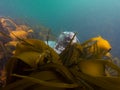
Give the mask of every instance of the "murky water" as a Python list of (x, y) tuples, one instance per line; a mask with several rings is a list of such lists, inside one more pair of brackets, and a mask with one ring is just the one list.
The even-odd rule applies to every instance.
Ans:
[(63, 31), (69, 31), (78, 32), (77, 38), (78, 37), (80, 41), (81, 42), (82, 42), (92, 37), (99, 35), (103, 36), (106, 39), (110, 42), (112, 46), (112, 50), (111, 51), (114, 56), (120, 57), (120, 40), (119, 42), (120, 34), (120, 24), (120, 1), (118, 0), (0, 0), (0, 16), (4, 16), (14, 18), (12, 19), (17, 19), (29, 24), (30, 25), (37, 25), (41, 24), (49, 28), (51, 28), (51, 30), (56, 36)]

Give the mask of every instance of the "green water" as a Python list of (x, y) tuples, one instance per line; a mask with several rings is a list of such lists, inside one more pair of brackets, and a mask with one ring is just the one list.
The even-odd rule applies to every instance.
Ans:
[(57, 35), (59, 35), (60, 32), (65, 31), (69, 31), (78, 32), (78, 38), (79, 38), (81, 42), (95, 36), (100, 35), (107, 39), (111, 43), (112, 47), (112, 53), (117, 56), (119, 57), (120, 53), (120, 47), (119, 49), (120, 43), (120, 42), (118, 39), (120, 38), (119, 34), (120, 34), (120, 9), (120, 1), (118, 0), (0, 0), (0, 16), (5, 16), (10, 17), (15, 19), (19, 19), (23, 20), (31, 25), (42, 24), (47, 27), (51, 28), (52, 32)]

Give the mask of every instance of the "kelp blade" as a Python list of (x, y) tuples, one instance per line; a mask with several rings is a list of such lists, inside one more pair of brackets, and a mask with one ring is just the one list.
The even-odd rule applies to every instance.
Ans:
[(33, 73), (29, 76), (25, 76), (13, 74), (13, 76), (17, 76), (18, 77), (23, 78), (23, 79), (10, 84), (5, 87), (4, 90), (10, 90), (12, 89), (17, 90), (21, 90), (25, 89), (34, 90), (32, 89), (37, 90), (39, 90), (43, 88), (45, 89), (43, 90), (64, 90), (66, 88), (74, 88), (78, 87), (78, 84), (73, 84), (65, 83), (64, 81), (64, 84), (62, 80), (61, 82), (61, 78), (60, 80), (58, 76), (55, 76), (57, 75), (53, 72), (49, 71), (42, 71), (40, 72)]

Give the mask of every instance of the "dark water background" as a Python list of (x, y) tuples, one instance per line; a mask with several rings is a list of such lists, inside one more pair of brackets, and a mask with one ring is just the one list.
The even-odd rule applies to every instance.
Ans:
[(103, 36), (106, 39), (111, 43), (112, 47), (112, 51), (111, 51), (114, 57), (115, 56), (120, 57), (120, 0), (0, 0), (0, 16), (5, 16), (10, 17), (15, 19), (19, 19), (23, 20), (27, 23), (31, 25), (36, 24), (42, 24), (47, 27), (51, 28), (53, 33), (57, 35), (59, 35), (60, 32), (65, 31), (69, 31), (78, 32), (78, 37), (81, 42), (82, 42), (92, 37), (99, 35)]

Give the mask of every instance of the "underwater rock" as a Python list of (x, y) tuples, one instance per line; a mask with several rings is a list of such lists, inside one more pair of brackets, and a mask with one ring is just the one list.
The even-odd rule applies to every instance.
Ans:
[[(58, 38), (58, 39), (55, 46), (54, 45), (54, 50), (59, 54), (63, 51), (70, 42), (73, 37), (75, 33), (74, 32), (64, 31), (66, 32), (62, 32)], [(71, 43), (71, 44), (76, 43), (80, 42), (79, 41), (77, 37), (75, 36)]]

